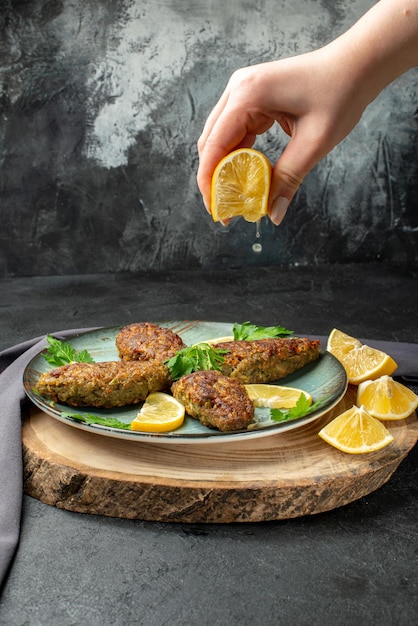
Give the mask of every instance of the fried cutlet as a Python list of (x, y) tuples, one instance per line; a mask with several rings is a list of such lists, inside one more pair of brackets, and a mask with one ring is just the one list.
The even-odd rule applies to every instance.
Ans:
[(156, 363), (139, 363), (135, 361), (110, 361), (94, 363), (71, 363), (46, 372), (41, 375), (36, 385), (36, 389), (40, 394), (58, 402), (78, 407), (89, 406), (95, 407), (110, 408), (134, 404), (144, 401), (149, 394), (156, 391), (163, 391), (169, 388), (171, 381), (168, 369), (165, 365)]
[(124, 327), (116, 336), (116, 345), (118, 352), (120, 358), (125, 361), (137, 360), (142, 361), (151, 361), (162, 362), (174, 356), (177, 352), (186, 346), (180, 336), (175, 333), (172, 330), (147, 322), (141, 323), (134, 323)]
[(258, 383), (266, 383), (281, 379), (305, 366), (305, 365), (318, 359), (320, 354), (320, 341), (295, 337), (293, 338), (275, 338), (246, 341), (241, 340), (217, 343), (215, 349), (227, 351), (223, 354), (224, 360), (221, 366), (222, 373), (232, 378), (240, 380), (243, 384)]
[(254, 407), (242, 383), (235, 379), (230, 378), (215, 370), (205, 370), (191, 373), (182, 377), (171, 386), (172, 395), (185, 406), (186, 413), (199, 421), (204, 425), (224, 432), (242, 430), (247, 428), (254, 416)]

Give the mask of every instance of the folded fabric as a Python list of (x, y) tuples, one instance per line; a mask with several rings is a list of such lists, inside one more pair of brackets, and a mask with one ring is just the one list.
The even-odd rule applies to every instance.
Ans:
[[(32, 339), (0, 352), (0, 474), (2, 478), (0, 482), (0, 590), (13, 558), (19, 540), (23, 484), (21, 433), (21, 412), (22, 404), (26, 398), (23, 385), (23, 373), (28, 363), (41, 350), (47, 346), (47, 341), (45, 336)], [(55, 337), (62, 339), (90, 329), (78, 329), (54, 333)]]
[[(0, 588), (11, 565), (19, 540), (23, 486), (23, 475), (21, 441), (21, 410), (26, 398), (23, 385), (23, 373), (29, 361), (47, 346), (46, 336), (32, 339), (0, 352), (0, 474), (2, 478), (0, 482)], [(396, 376), (414, 379), (418, 378), (418, 344), (384, 341), (361, 340), (368, 345), (380, 349), (391, 355), (398, 364)], [(53, 333), (56, 338), (61, 339), (93, 329), (86, 328), (67, 330)], [(325, 348), (327, 338), (322, 336), (310, 336), (321, 340), (322, 344)]]

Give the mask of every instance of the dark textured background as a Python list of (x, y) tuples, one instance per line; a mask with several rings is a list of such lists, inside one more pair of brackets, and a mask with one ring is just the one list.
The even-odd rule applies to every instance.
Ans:
[[(326, 43), (348, 27), (374, 3), (369, 0), (211, 0), (165, 0), (1, 0), (0, 19), (0, 277), (207, 268), (330, 263), (382, 260), (407, 270), (417, 269), (418, 127), (418, 71), (410, 71), (385, 90), (369, 108), (357, 128), (306, 179), (283, 225), (277, 229), (265, 220), (261, 226), (263, 253), (251, 252), (256, 228), (240, 220), (227, 230), (213, 223), (203, 208), (195, 180), (197, 165), (196, 142), (205, 120), (232, 71), (240, 66), (304, 52)], [(283, 148), (285, 137), (277, 128), (261, 138), (257, 144), (273, 161)]]

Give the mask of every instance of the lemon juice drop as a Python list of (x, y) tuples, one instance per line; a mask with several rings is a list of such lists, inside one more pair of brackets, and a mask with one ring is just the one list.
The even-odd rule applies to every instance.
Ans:
[[(252, 250), (256, 253), (260, 253), (262, 250), (262, 246), (260, 242), (256, 241), (252, 246)], [(261, 219), (260, 219), (256, 221), (256, 238), (258, 241), (261, 237), (260, 229)]]

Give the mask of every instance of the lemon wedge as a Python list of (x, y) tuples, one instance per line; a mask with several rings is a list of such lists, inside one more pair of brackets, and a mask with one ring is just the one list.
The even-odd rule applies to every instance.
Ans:
[(150, 432), (166, 432), (174, 430), (178, 428), (183, 424), (185, 416), (185, 407), (171, 395), (160, 392), (154, 392), (148, 396), (141, 409), (131, 423), (131, 430)]
[(303, 394), (309, 402), (309, 404), (312, 404), (312, 398), (310, 394), (305, 391), (299, 389), (275, 385), (265, 384), (245, 384), (245, 388), (251, 400), (256, 407), (281, 408), (287, 409), (295, 406), (301, 394)]
[(334, 419), (317, 433), (322, 439), (335, 448), (345, 453), (356, 454), (368, 453), (379, 450), (392, 442), (394, 438), (388, 429), (378, 420), (369, 414), (363, 406), (354, 406)]
[(361, 343), (358, 339), (354, 338), (339, 330), (334, 328), (328, 337), (327, 346), (327, 350), (339, 360), (345, 369), (347, 374), (348, 382), (352, 384), (358, 384), (367, 380), (373, 380), (378, 378), (383, 375), (390, 375), (397, 369), (397, 363), (388, 355), (384, 352)]
[(387, 375), (386, 374), (374, 381), (366, 381), (359, 384), (357, 392), (357, 404), (363, 404), (369, 413), (380, 420), (397, 420), (406, 418), (414, 412), (418, 406), (418, 396), (410, 389)]

